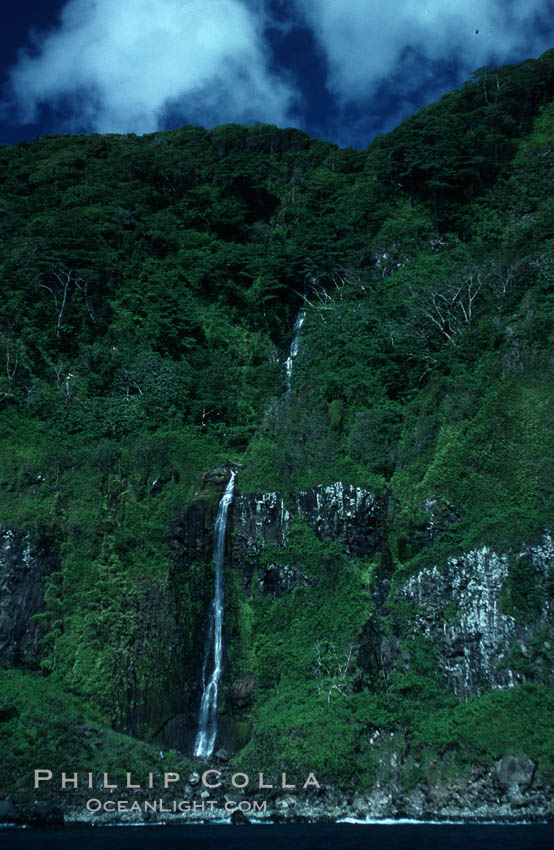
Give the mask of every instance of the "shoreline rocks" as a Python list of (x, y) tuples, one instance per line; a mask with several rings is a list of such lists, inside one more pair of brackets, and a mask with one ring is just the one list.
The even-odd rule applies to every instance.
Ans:
[[(508, 754), (492, 765), (474, 764), (466, 774), (433, 785), (422, 783), (407, 792), (395, 781), (378, 780), (370, 791), (328, 786), (304, 795), (274, 790), (264, 797), (258, 792), (251, 795), (220, 790), (201, 795), (199, 787), (187, 786), (188, 798), (182, 800), (175, 794), (128, 797), (126, 810), (117, 812), (117, 801), (124, 798), (123, 794), (113, 798), (95, 792), (101, 804), (110, 801), (108, 808), (115, 810), (93, 812), (87, 809), (87, 798), (83, 797), (77, 801), (59, 796), (30, 804), (17, 803), (9, 798), (0, 801), (0, 823), (18, 826), (103, 825), (122, 825), (226, 823), (337, 823), (342, 822), (375, 823), (407, 820), (417, 822), (509, 823), (554, 822), (554, 797), (552, 784), (539, 774), (532, 760), (522, 754)], [(180, 802), (187, 803), (188, 811), (172, 811)], [(158, 809), (145, 811), (145, 800)]]

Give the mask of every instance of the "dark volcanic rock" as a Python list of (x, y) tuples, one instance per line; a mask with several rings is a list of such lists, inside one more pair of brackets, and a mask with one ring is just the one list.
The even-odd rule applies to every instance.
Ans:
[(233, 706), (239, 709), (243, 709), (249, 706), (252, 700), (253, 695), (256, 689), (256, 680), (254, 676), (248, 675), (238, 679), (233, 683), (231, 691), (231, 702)]
[[(280, 492), (239, 495), (234, 502), (232, 515), (233, 549), (233, 565), (239, 570), (243, 589), (250, 589), (253, 574), (258, 564), (258, 556), (266, 544), (285, 548), (291, 522), (296, 517), (305, 521), (322, 541), (339, 540), (350, 555), (366, 556), (374, 554), (382, 543), (381, 527), (386, 507), (385, 502), (364, 489), (337, 482), (331, 485), (320, 485), (298, 493), (289, 511)], [(293, 565), (274, 564), (260, 578), (262, 592), (277, 596), (307, 581), (306, 577)]]
[(12, 666), (38, 667), (40, 659), (39, 641), (41, 634), (40, 625), (33, 620), (33, 615), (42, 612), (44, 598), (44, 579), (59, 566), (59, 555), (51, 549), (49, 542), (44, 536), (36, 542), (32, 541), (30, 535), (11, 528), (2, 528), (0, 532), (0, 662)]
[(222, 489), (223, 491), (229, 480), (231, 475), (229, 467), (225, 466), (218, 467), (208, 470), (203, 474), (201, 481), (201, 489), (203, 489), (214, 486)]
[(177, 714), (167, 720), (162, 729), (159, 730), (156, 736), (156, 742), (164, 748), (177, 749), (184, 753), (188, 753), (192, 752), (197, 732), (198, 722), (198, 713), (195, 706), (188, 711)]
[(535, 763), (526, 756), (507, 754), (496, 763), (496, 775), (499, 783), (502, 788), (509, 791), (526, 792), (531, 785), (533, 780), (535, 769)]
[(187, 529), (184, 516), (174, 516), (169, 522), (168, 546), (174, 554), (173, 558), (185, 550), (187, 543)]
[(20, 822), (20, 814), (10, 799), (2, 799), (0, 802), (0, 823), (16, 823)]
[(199, 489), (196, 493), (197, 499), (186, 507), (185, 514), (183, 520), (176, 519), (170, 527), (170, 547), (177, 551), (183, 544), (186, 548), (186, 563), (203, 563), (211, 559), (213, 548), (213, 525), (218, 503), (230, 478), (230, 469), (226, 465), (206, 471), (203, 475)]
[(365, 489), (337, 482), (326, 486), (319, 485), (297, 494), (295, 498), (297, 514), (308, 522), (320, 539), (325, 541), (340, 540), (348, 554), (359, 556), (371, 556), (376, 552), (381, 541), (380, 527), (385, 507), (384, 502)]
[(258, 563), (258, 556), (265, 544), (284, 547), (291, 517), (285, 506), (283, 497), (279, 491), (259, 494), (249, 494), (235, 498), (230, 519), (232, 531), (232, 561), (239, 574), (242, 588), (249, 591), (253, 573)]
[(289, 592), (296, 587), (303, 586), (309, 586), (310, 582), (308, 578), (300, 568), (293, 565), (284, 565), (276, 563), (272, 563), (265, 568), (259, 577), (257, 590), (260, 596), (265, 596), (270, 595), (275, 599), (280, 598), (285, 592)]
[(231, 823), (234, 825), (250, 825), (250, 822), (243, 812), (236, 808), (232, 813), (231, 818)]
[(63, 810), (58, 806), (48, 802), (42, 802), (35, 805), (30, 811), (25, 820), (32, 826), (57, 826), (64, 825), (64, 817)]
[(199, 500), (188, 505), (185, 515), (186, 559), (189, 564), (193, 562), (202, 563), (211, 558), (212, 546), (212, 533), (208, 527), (208, 503), (204, 500)]

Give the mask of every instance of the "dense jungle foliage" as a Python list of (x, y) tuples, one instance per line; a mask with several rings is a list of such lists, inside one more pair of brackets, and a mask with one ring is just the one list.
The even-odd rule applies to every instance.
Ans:
[[(330, 781), (371, 785), (376, 770), (367, 736), (376, 728), (392, 731), (391, 748), (413, 744), (412, 781), (445, 751), (460, 765), (495, 759), (515, 745), (549, 770), (554, 756), (548, 744), (554, 698), (545, 684), (528, 684), (459, 704), (440, 679), (432, 649), (422, 641), (412, 652), (412, 666), (387, 688), (350, 668), (329, 702), (328, 689), (344, 667), (347, 648), (376, 611), (371, 589), (385, 557), (394, 580), (480, 544), (507, 548), (538, 539), (551, 515), (553, 439), (554, 163), (554, 50), (516, 67), (479, 70), (473, 79), (358, 152), (267, 125), (192, 127), (146, 135), (53, 136), (0, 149), (0, 339), (0, 522), (46, 540), (60, 555), (59, 568), (47, 579), (39, 668), (4, 670), (0, 723), (5, 775), (24, 796), (34, 748), (47, 738), (46, 761), (119, 767), (147, 761), (145, 745), (124, 734), (151, 740), (179, 705), (191, 700), (190, 684), (203, 650), (205, 612), (210, 596), (211, 565), (184, 561), (168, 548), (169, 525), (199, 493), (202, 472), (222, 464), (239, 464), (238, 492), (279, 490), (288, 495), (309, 486), (343, 480), (388, 497), (386, 548), (371, 563), (348, 558), (336, 544), (323, 544), (305, 527), (295, 529), (291, 544), (314, 583), (278, 600), (241, 597), (237, 579), (228, 575), (229, 683), (235, 673), (253, 673), (259, 684), (238, 764), (288, 769), (306, 765)], [(454, 519), (430, 548), (416, 545), (427, 497), (454, 507)], [(540, 603), (522, 567), (505, 590), (507, 611), (529, 618)], [(303, 306), (307, 312), (289, 392), (284, 368), (296, 316)], [(81, 731), (82, 715), (101, 742), (95, 748)]]

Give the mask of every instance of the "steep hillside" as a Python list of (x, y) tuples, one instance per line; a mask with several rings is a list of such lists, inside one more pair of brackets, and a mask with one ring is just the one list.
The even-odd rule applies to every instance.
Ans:
[(319, 777), (326, 811), (389, 814), (480, 814), (545, 816), (553, 765), (554, 633), (552, 542), (554, 219), (554, 51), (516, 67), (482, 70), (471, 80), (359, 152), (266, 125), (192, 128), (141, 136), (55, 136), (0, 149), (0, 225), (2, 284), (0, 304), (0, 665), (1, 789), (17, 802), (33, 800), (32, 767), (119, 772), (175, 769), (186, 775), (200, 763), (191, 756), (201, 695), (207, 616), (213, 589), (213, 520), (232, 468), (238, 472), (226, 536), (223, 682), (219, 700), (217, 764), (227, 769)]

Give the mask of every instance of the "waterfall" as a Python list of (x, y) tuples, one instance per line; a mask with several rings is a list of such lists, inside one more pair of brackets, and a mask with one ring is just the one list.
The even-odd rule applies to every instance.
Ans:
[[(202, 674), (203, 691), (200, 708), (198, 727), (194, 748), (194, 756), (209, 758), (213, 752), (217, 731), (217, 709), (219, 680), (222, 672), (223, 644), (222, 638), (224, 593), (223, 586), (224, 551), (228, 508), (232, 501), (236, 473), (232, 470), (230, 479), (218, 507), (214, 530), (215, 588), (210, 610), (210, 618)], [(208, 666), (211, 657), (213, 665), (211, 674), (207, 680)]]
[(285, 362), (287, 381), (287, 389), (290, 390), (291, 386), (291, 380), (293, 365), (293, 360), (296, 356), (298, 352), (299, 346), (300, 332), (306, 316), (306, 309), (301, 309), (296, 319), (294, 326), (294, 330), (289, 352), (289, 356)]

